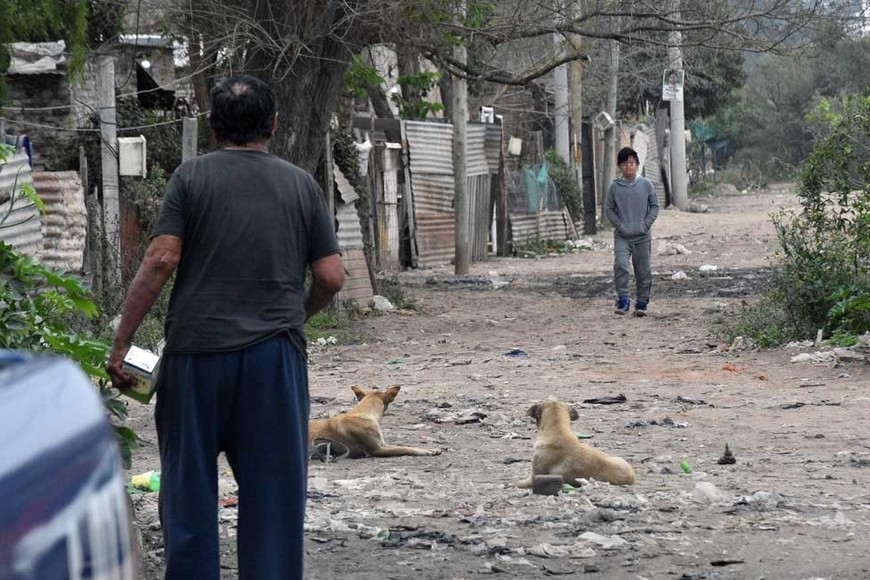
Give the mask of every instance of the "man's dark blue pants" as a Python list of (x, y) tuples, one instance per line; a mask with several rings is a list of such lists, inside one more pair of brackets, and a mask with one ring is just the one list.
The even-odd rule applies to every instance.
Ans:
[(220, 557), (217, 512), (217, 455), (224, 451), (239, 487), (237, 543), (239, 579), (279, 580), (302, 579), (304, 547), (303, 531), (307, 484), (307, 436), (309, 409), (307, 361), (286, 335), (282, 334), (233, 352), (164, 355), (161, 365), (155, 415), (161, 460), (160, 516), (163, 529), (167, 580), (216, 580), (220, 578)]

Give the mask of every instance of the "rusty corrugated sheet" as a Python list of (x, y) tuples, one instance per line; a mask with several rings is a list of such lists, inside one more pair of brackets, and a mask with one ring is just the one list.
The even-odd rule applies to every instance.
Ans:
[(340, 248), (344, 250), (363, 248), (364, 247), (361, 229), (358, 214), (354, 203), (339, 205), (336, 212), (337, 216), (338, 226), (337, 236)]
[[(25, 198), (20, 197), (20, 189), (23, 184), (34, 185), (28, 155), (24, 149), (17, 149), (13, 154), (8, 156), (4, 165), (0, 166), (0, 218), (10, 212), (11, 204), (11, 212), (0, 228), (0, 240), (9, 244), (18, 252), (33, 257), (38, 257), (42, 248), (42, 230), (39, 212), (35, 205)], [(15, 187), (14, 196), (9, 197)]]
[(359, 196), (354, 188), (340, 169), (337, 164), (333, 163), (333, 175), (336, 186), (341, 198), (346, 204), (351, 203), (359, 199)]
[(491, 192), (491, 177), (488, 173), (469, 177), (468, 184), (470, 225), (472, 230), (472, 261), (485, 260), (491, 223), (491, 208), (490, 204)]
[(409, 151), (410, 162), (413, 172), (419, 173), (445, 175), (453, 175), (452, 140), (452, 125), (448, 124), (406, 121), (405, 128)]
[(342, 257), (342, 262), (347, 272), (344, 285), (338, 296), (339, 303), (342, 304), (350, 300), (354, 301), (360, 306), (367, 306), (373, 297), (373, 291), (363, 248), (354, 248), (343, 252)]
[(374, 177), (375, 187), (373, 193), (376, 197), (376, 228), (377, 238), (376, 243), (378, 251), (377, 259), (379, 267), (383, 269), (396, 269), (400, 266), (399, 244), (398, 188), (399, 150), (379, 145), (373, 149)]
[(517, 212), (512, 212), (510, 216), (512, 239), (515, 244), (533, 242), (541, 240), (568, 240), (568, 214), (564, 211), (545, 211), (540, 212), (540, 220), (536, 214), (524, 214)]
[(454, 187), (454, 177), (450, 175), (416, 173), (414, 164), (412, 163), (411, 183), (414, 196), (415, 209), (417, 213), (424, 212), (453, 212)]
[(467, 176), (486, 175), (491, 172), (486, 154), (486, 133), (487, 125), (483, 124), (475, 124), (469, 123), (467, 129), (466, 158), (467, 158), (466, 167)]
[(68, 271), (78, 271), (82, 269), (87, 231), (87, 214), (83, 189), (79, 175), (74, 171), (62, 172), (33, 172), (34, 189), (46, 206), (46, 211), (42, 218), (43, 251), (40, 256), (40, 261), (53, 268)]
[(499, 172), (500, 154), (503, 140), (502, 125), (487, 124), (485, 138), (485, 152), (487, 163), (489, 167), (489, 173), (494, 174)]
[(419, 253), (418, 265), (422, 267), (430, 267), (450, 263), (455, 257), (455, 241), (454, 237), (455, 223), (455, 216), (453, 212), (417, 212), (417, 241)]

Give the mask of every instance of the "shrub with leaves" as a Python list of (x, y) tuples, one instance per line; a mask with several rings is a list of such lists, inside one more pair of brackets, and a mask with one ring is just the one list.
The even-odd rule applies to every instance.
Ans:
[(571, 169), (555, 150), (549, 150), (545, 152), (546, 161), (549, 163), (549, 176), (552, 180), (563, 202), (567, 208), (573, 220), (577, 221), (583, 219), (583, 202), (582, 187), (577, 183), (576, 177)]
[[(870, 93), (846, 98), (834, 114), (830, 105), (823, 101), (818, 118), (827, 120), (828, 127), (801, 169), (798, 193), (800, 212), (782, 212), (773, 219), (780, 245), (779, 262), (773, 278), (773, 289), (764, 302), (766, 308), (775, 303), (781, 312), (778, 321), (777, 342), (814, 337), (818, 329), (838, 344), (852, 344), (857, 336), (870, 330)], [(757, 308), (744, 314), (744, 321), (759, 317)]]
[[(35, 352), (51, 352), (65, 356), (78, 363), (85, 372), (96, 380), (106, 411), (112, 418), (125, 467), (129, 468), (131, 452), (138, 440), (134, 432), (123, 424), (127, 416), (127, 407), (119, 398), (118, 392), (110, 387), (107, 374), (104, 367), (109, 345), (105, 342), (74, 331), (76, 319), (83, 317), (92, 318), (97, 316), (98, 310), (88, 289), (76, 278), (48, 268), (30, 257), (17, 253), (12, 246), (0, 240), (0, 349)], [(10, 201), (35, 204), (41, 211), (45, 208), (30, 185), (17, 186), (16, 182), (10, 195)], [(2, 171), (7, 150), (0, 148), (0, 171)], [(4, 227), (7, 215), (0, 215), (0, 230)]]

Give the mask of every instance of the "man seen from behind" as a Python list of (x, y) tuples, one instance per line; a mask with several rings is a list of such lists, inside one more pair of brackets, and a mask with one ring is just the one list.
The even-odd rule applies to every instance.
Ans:
[[(343, 284), (344, 274), (331, 215), (313, 176), (268, 152), (268, 143), (277, 126), (276, 102), (267, 83), (243, 74), (222, 81), (211, 92), (210, 124), (222, 149), (183, 163), (171, 177), (146, 255), (128, 291), (107, 368), (115, 387), (126, 390), (133, 379), (121, 366), (139, 325), (173, 272), (177, 271), (166, 319), (166, 341), (158, 377), (155, 416), (161, 463), (160, 509), (167, 580), (219, 580), (220, 556), (217, 516), (217, 455), (224, 451), (239, 487), (238, 574), (241, 579), (301, 579), (303, 575), (303, 528), (307, 482), (308, 378), (304, 322), (327, 305)], [(311, 271), (311, 284), (307, 294), (304, 287), (306, 271)]]

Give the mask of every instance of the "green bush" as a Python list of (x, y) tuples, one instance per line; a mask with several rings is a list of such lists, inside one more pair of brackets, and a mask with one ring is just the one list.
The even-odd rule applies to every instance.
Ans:
[(783, 212), (774, 217), (774, 222), (780, 246), (779, 263), (774, 273), (772, 290), (759, 305), (749, 308), (733, 331), (735, 335), (743, 331), (759, 343), (768, 345), (814, 337), (818, 330), (838, 344), (850, 344), (859, 335), (870, 331), (870, 94), (845, 99), (837, 114), (830, 113), (831, 107), (823, 102), (820, 107), (829, 127), (803, 165), (800, 175), (798, 197), (801, 207), (800, 212)]
[(567, 208), (573, 220), (577, 221), (583, 219), (583, 198), (582, 187), (577, 183), (576, 176), (573, 171), (568, 165), (558, 154), (555, 150), (549, 150), (545, 152), (546, 161), (549, 163), (549, 176), (552, 180), (563, 202)]
[[(41, 353), (51, 352), (65, 356), (76, 362), (96, 382), (107, 413), (114, 419), (113, 424), (125, 467), (129, 468), (132, 448), (137, 445), (138, 439), (134, 432), (124, 425), (127, 415), (127, 406), (118, 398), (120, 393), (110, 387), (105, 365), (109, 344), (84, 332), (77, 332), (82, 318), (91, 319), (98, 317), (98, 309), (88, 289), (76, 278), (51, 269), (31, 258), (18, 253), (8, 244), (0, 241), (0, 348), (21, 351)], [(44, 207), (31, 186), (16, 187), (14, 182), (12, 202), (34, 203), (41, 211)], [(7, 149), (0, 147), (0, 172), (3, 168)], [(0, 215), (0, 230), (9, 215)]]

